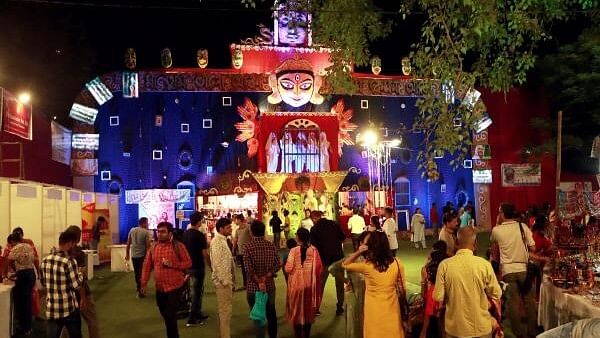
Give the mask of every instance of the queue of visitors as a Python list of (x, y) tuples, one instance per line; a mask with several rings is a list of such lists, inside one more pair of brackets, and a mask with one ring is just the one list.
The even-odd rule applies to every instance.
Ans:
[[(249, 311), (260, 318), (254, 320), (254, 336), (276, 338), (278, 333), (275, 280), (280, 269), (287, 279), (285, 316), (297, 338), (308, 338), (320, 311), (326, 283), (330, 274), (336, 283), (336, 316), (344, 314), (344, 285), (347, 273), (361, 273), (365, 282), (363, 338), (408, 337), (410, 330), (411, 308), (407, 306), (406, 277), (401, 257), (397, 257), (398, 231), (393, 208), (384, 208), (382, 216), (373, 214), (368, 225), (357, 208), (347, 225), (352, 238), (354, 252), (347, 257), (342, 247), (346, 237), (339, 224), (323, 217), (320, 211), (308, 211), (293, 239), (286, 233), (287, 252), (280, 258), (279, 235), (272, 242), (267, 240), (265, 223), (253, 219), (251, 213), (218, 219), (211, 243), (203, 231), (204, 215), (197, 211), (190, 216), (190, 224), (180, 241), (175, 238), (173, 225), (165, 221), (157, 225), (157, 242), (152, 245), (147, 219), (143, 216), (128, 235), (126, 259), (132, 258), (137, 297), (145, 298), (149, 278), (152, 273), (156, 286), (156, 302), (168, 338), (178, 338), (177, 313), (183, 301), (189, 301), (188, 327), (206, 324), (209, 316), (201, 311), (207, 266), (216, 291), (218, 332), (220, 338), (231, 338), (232, 297), (235, 290), (236, 261), (241, 268)], [(492, 230), (489, 260), (476, 256), (477, 232), (470, 205), (461, 212), (448, 203), (439, 218), (434, 203), (429, 213), (442, 226), (422, 271), (423, 323), (419, 337), (502, 337), (502, 307), (517, 338), (534, 337), (537, 333), (535, 298), (538, 290), (527, 271), (527, 261), (536, 261), (541, 267), (552, 253), (552, 243), (546, 236), (548, 215), (537, 214), (532, 222), (526, 222), (511, 203), (500, 204), (497, 224)], [(79, 226), (71, 226), (60, 234), (58, 248), (40, 262), (33, 242), (23, 237), (23, 230), (17, 227), (8, 238), (1, 266), (4, 277), (9, 269), (15, 272), (15, 313), (19, 332), (30, 336), (35, 307), (37, 276), (46, 291), (46, 337), (81, 337), (82, 318), (86, 322), (90, 338), (100, 337), (93, 297), (86, 278)], [(413, 244), (426, 249), (424, 216), (418, 207), (410, 224)], [(275, 210), (269, 224), (273, 230), (285, 231), (289, 224), (287, 210), (282, 221)], [(190, 294), (189, 300), (182, 297), (187, 289)]]

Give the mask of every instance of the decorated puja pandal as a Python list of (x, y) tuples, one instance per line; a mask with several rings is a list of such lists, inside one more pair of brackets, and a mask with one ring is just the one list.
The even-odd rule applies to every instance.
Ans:
[[(442, 206), (447, 200), (463, 205), (468, 201), (483, 202), (478, 214), (484, 224), (490, 225), (489, 191), (483, 183), (479, 189), (474, 189), (472, 167), (465, 165), (454, 169), (449, 163), (448, 154), (440, 154), (431, 164), (435, 166), (434, 177), (422, 177), (415, 155), (422, 143), (422, 131), (411, 127), (418, 110), (415, 105), (419, 95), (418, 81), (410, 77), (411, 68), (408, 58), (402, 60), (403, 75), (383, 76), (381, 58), (372, 59), (372, 74), (351, 73), (358, 89), (353, 95), (334, 92), (323, 77), (330, 65), (330, 49), (311, 44), (310, 14), (290, 11), (277, 4), (273, 30), (262, 24), (258, 36), (230, 45), (231, 69), (210, 69), (207, 49), (199, 49), (196, 55), (198, 68), (175, 69), (172, 52), (167, 47), (160, 53), (163, 69), (138, 71), (136, 50), (128, 49), (125, 55), (125, 70), (108, 73), (89, 82), (77, 98), (70, 115), (74, 121), (74, 133), (86, 143), (73, 151), (72, 171), (76, 184), (121, 196), (120, 240), (124, 241), (129, 228), (141, 216), (149, 217), (151, 229), (160, 221), (167, 220), (184, 230), (193, 210), (204, 210), (211, 219), (249, 210), (258, 218), (267, 222), (272, 211), (289, 211), (293, 234), (308, 210), (321, 210), (326, 217), (339, 221), (343, 229), (353, 207), (372, 213), (385, 206), (395, 207), (401, 229), (407, 228), (409, 217), (415, 207), (427, 208), (433, 201)], [(372, 146), (354, 145), (361, 128), (368, 127), (379, 135)], [(468, 102), (476, 109), (485, 109), (477, 91), (470, 89)], [(476, 143), (486, 145), (488, 137), (486, 130), (477, 137)], [(473, 160), (480, 170), (487, 168), (487, 160)], [(463, 98), (467, 93), (457, 93), (457, 98)]]
[(540, 290), (540, 299), (538, 319), (539, 323), (547, 330), (577, 319), (590, 318), (600, 318), (600, 191), (593, 192), (591, 183), (576, 182), (578, 183), (562, 183), (559, 192), (558, 216), (550, 220), (554, 228), (554, 241), (557, 249), (555, 257), (545, 268)]

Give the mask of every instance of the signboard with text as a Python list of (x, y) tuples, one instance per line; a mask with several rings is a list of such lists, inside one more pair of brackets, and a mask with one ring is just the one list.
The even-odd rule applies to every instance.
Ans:
[(28, 140), (32, 140), (32, 116), (31, 105), (21, 103), (16, 96), (2, 88), (2, 97), (0, 101), (0, 115), (2, 123), (2, 130)]
[(506, 187), (524, 186), (541, 185), (541, 163), (524, 163), (522, 164), (501, 164), (502, 187)]

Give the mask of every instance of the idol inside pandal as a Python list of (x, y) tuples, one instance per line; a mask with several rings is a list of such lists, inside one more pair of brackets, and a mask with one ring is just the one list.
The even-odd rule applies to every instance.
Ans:
[(136, 67), (137, 59), (135, 50), (132, 48), (127, 48), (124, 55), (124, 62), (127, 69), (132, 70)]
[(198, 66), (202, 69), (206, 68), (208, 65), (208, 50), (206, 49), (199, 49), (197, 52), (196, 58)]
[[(322, 78), (314, 74), (312, 66), (307, 60), (301, 59), (297, 58), (285, 60), (276, 71), (275, 74), (271, 74), (269, 78), (269, 84), (272, 90), (272, 94), (268, 98), (268, 102), (273, 105), (277, 105), (283, 102), (289, 106), (286, 110), (290, 110), (290, 108), (303, 108), (296, 110), (303, 111), (311, 111), (313, 107), (307, 107), (308, 102), (315, 105), (323, 104), (324, 98), (319, 93), (322, 83)], [(275, 109), (279, 111), (284, 109)]]
[(161, 52), (161, 64), (163, 68), (169, 68), (171, 67), (173, 62), (172, 59), (172, 54), (169, 48), (164, 48)]

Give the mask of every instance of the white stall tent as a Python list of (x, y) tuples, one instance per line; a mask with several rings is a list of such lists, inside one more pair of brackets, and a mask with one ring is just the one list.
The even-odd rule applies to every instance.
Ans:
[(39, 249), (42, 241), (42, 202), (43, 198), (42, 193), (42, 185), (33, 183), (11, 183), (10, 188), (10, 221), (11, 229), (18, 227), (23, 228), (25, 237), (31, 239)]
[(0, 243), (5, 244), (7, 238), (11, 231), (10, 222), (10, 182), (6, 180), (0, 180)]
[(58, 187), (43, 187), (43, 212), (42, 231), (41, 254), (45, 255), (51, 252), (51, 248), (58, 246), (58, 240), (59, 234), (67, 227), (66, 218), (67, 214), (66, 193), (66, 189)]
[(112, 238), (112, 243), (118, 243), (119, 237), (119, 196), (100, 193), (86, 192), (76, 189), (8, 178), (0, 177), (0, 243), (4, 246), (7, 237), (15, 227), (22, 227), (26, 237), (33, 241), (41, 256), (49, 253), (52, 248), (58, 246), (58, 238), (61, 232), (71, 225), (82, 226), (82, 206), (96, 202), (96, 208), (110, 210), (110, 227)]
[(66, 210), (66, 225), (68, 226), (73, 225), (77, 225), (81, 227), (82, 220), (81, 211), (81, 197), (82, 193), (80, 190), (72, 189), (67, 189)]

